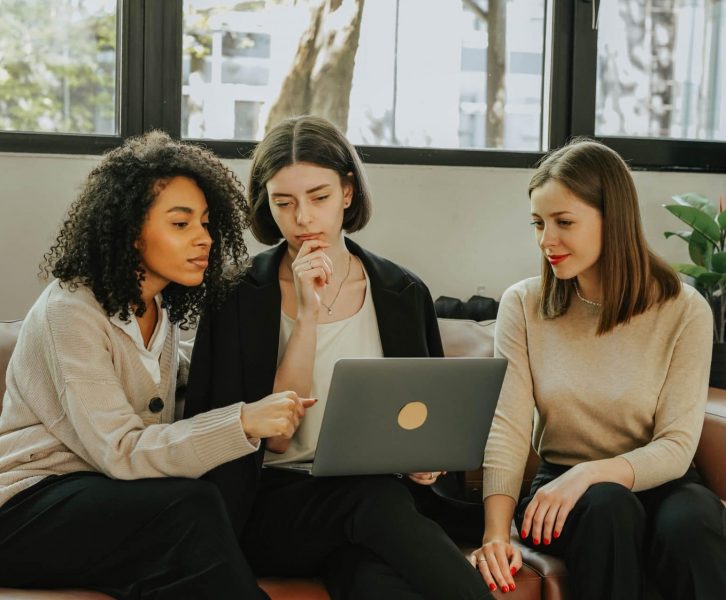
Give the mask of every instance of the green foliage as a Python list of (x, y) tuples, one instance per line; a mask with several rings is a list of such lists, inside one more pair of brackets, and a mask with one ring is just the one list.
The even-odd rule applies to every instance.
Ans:
[(695, 287), (709, 301), (714, 315), (714, 342), (725, 342), (726, 314), (726, 302), (722, 301), (726, 291), (726, 213), (723, 206), (723, 197), (718, 208), (707, 198), (695, 193), (688, 193), (671, 197), (676, 204), (663, 205), (669, 212), (691, 227), (690, 231), (664, 232), (665, 238), (676, 237), (688, 244), (689, 255), (694, 264), (680, 263), (671, 265), (679, 272), (692, 278)]
[(38, 0), (0, 0), (0, 129), (15, 131), (40, 131), (90, 134), (97, 133), (114, 133), (116, 128), (116, 3), (109, 0), (56, 0), (49, 2)]

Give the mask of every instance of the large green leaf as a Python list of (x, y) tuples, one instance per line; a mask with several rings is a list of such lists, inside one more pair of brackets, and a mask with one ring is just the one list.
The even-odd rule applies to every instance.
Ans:
[(672, 265), (675, 270), (679, 272), (694, 278), (694, 279), (710, 271), (701, 266), (691, 264), (687, 263), (676, 263)]
[(691, 259), (695, 264), (703, 266), (711, 271), (712, 268), (712, 258), (715, 248), (715, 246), (711, 243), (701, 234), (696, 231), (693, 231), (689, 241), (689, 255)]
[(688, 243), (689, 256), (694, 263), (699, 266), (710, 267), (710, 258), (713, 252), (714, 246), (706, 238), (696, 231), (691, 231), (671, 232), (664, 232), (664, 238), (677, 237)]
[(698, 209), (693, 207), (676, 204), (677, 205), (666, 205), (665, 208), (675, 216), (703, 235), (707, 240), (716, 245), (719, 244), (721, 232), (720, 228), (716, 221), (705, 213)]
[(718, 252), (713, 254), (712, 259), (712, 270), (718, 273), (726, 274), (726, 252)]
[(671, 237), (676, 236), (682, 239), (687, 242), (689, 242), (691, 237), (692, 231), (683, 231), (679, 232), (666, 231), (663, 236), (667, 239)]
[(672, 196), (672, 199), (679, 204), (685, 206), (690, 206), (698, 209), (712, 217), (715, 218), (718, 212), (716, 207), (708, 198), (696, 193), (685, 193), (678, 195)]
[(724, 212), (719, 213), (716, 219), (722, 231), (726, 231), (726, 211), (722, 211)]

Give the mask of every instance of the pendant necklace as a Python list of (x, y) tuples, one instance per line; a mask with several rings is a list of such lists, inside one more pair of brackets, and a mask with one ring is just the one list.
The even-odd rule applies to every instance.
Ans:
[(322, 296), (320, 300), (321, 305), (327, 309), (327, 314), (332, 316), (333, 312), (333, 307), (339, 296), (343, 286), (348, 277), (350, 273), (351, 267), (351, 260), (352, 256), (349, 252), (348, 259), (347, 271), (345, 276), (342, 280), (338, 290), (329, 305), (322, 301)]

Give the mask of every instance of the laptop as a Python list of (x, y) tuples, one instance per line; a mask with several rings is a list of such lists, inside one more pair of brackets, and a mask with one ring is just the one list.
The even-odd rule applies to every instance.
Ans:
[(505, 358), (365, 358), (361, 359), (339, 359), (335, 364), (313, 464), (301, 463), (285, 467), (309, 472), (315, 476), (329, 476), (472, 470), (481, 467), (485, 447), (507, 365)]

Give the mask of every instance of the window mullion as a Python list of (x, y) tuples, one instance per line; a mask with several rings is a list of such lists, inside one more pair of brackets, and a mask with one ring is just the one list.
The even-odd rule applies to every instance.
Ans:
[(119, 33), (117, 37), (120, 41), (120, 64), (118, 84), (120, 102), (119, 107), (119, 131), (123, 138), (140, 134), (143, 130), (142, 112), (143, 98), (144, 30), (144, 0), (121, 0), (119, 10)]
[(182, 44), (182, 24), (183, 4), (182, 0), (164, 0), (163, 2), (146, 0), (144, 9), (143, 104), (143, 130), (162, 129), (175, 137), (179, 137), (181, 132), (181, 66)]
[(571, 119), (570, 134), (594, 136), (595, 120), (597, 63), (597, 31), (592, 27), (594, 5), (592, 0), (574, 0), (574, 35), (573, 44), (571, 92)]
[(553, 0), (548, 5), (548, 9), (553, 11), (553, 25), (551, 49), (551, 69), (548, 150), (565, 144), (571, 133), (573, 90), (572, 72), (573, 74), (574, 7), (572, 3)]

